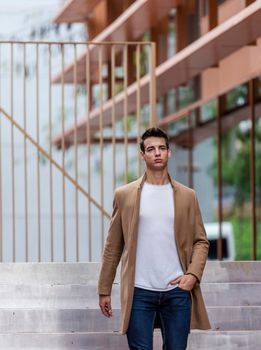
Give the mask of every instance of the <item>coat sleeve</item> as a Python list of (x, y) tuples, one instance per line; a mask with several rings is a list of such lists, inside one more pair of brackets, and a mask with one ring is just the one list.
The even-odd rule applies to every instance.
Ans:
[(110, 223), (110, 225), (103, 254), (102, 263), (98, 284), (98, 295), (110, 295), (111, 293), (112, 285), (114, 280), (118, 265), (120, 261), (124, 245), (124, 243), (121, 218), (120, 207), (117, 201), (117, 196), (115, 192), (113, 203), (113, 211)]
[(208, 255), (209, 245), (206, 234), (201, 214), (197, 198), (194, 192), (195, 208), (195, 224), (193, 242), (192, 252), (191, 259), (190, 263), (186, 272), (186, 274), (191, 274), (195, 276), (200, 283)]

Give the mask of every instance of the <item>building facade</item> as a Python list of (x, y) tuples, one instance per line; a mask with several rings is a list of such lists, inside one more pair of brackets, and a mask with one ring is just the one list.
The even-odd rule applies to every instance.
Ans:
[[(148, 71), (154, 68), (156, 81), (156, 124), (168, 132), (173, 143), (174, 155), (170, 168), (172, 175), (197, 191), (201, 205), (205, 222), (218, 222), (217, 255), (221, 258), (227, 256), (225, 244), (222, 240), (222, 222), (229, 222), (232, 226), (236, 243), (236, 259), (261, 258), (261, 184), (260, 175), (261, 120), (260, 115), (261, 79), (261, 1), (241, 0), (135, 0), (118, 1), (114, 0), (69, 0), (53, 20), (57, 23), (72, 23), (81, 22), (86, 24), (86, 40), (96, 43), (145, 42), (156, 42), (154, 67), (150, 60), (153, 53), (145, 47), (129, 46), (125, 52), (117, 51), (113, 55), (103, 52), (101, 65), (103, 73), (99, 73), (98, 67), (91, 69), (89, 76), (85, 57), (99, 55), (92, 47), (66, 66), (64, 70), (54, 78), (54, 83), (66, 83), (89, 84), (89, 112), (77, 125), (77, 143), (87, 143), (86, 124), (90, 123), (90, 144), (97, 144), (101, 137), (101, 129), (94, 126), (100, 115), (97, 111), (102, 105), (103, 127), (109, 138), (103, 137), (102, 147), (112, 141), (113, 118), (105, 117), (112, 114), (112, 106), (115, 106), (116, 125), (124, 123), (124, 112), (129, 126), (115, 135), (113, 143), (129, 145), (127, 154), (129, 158), (134, 157), (138, 130), (146, 127), (150, 112), (149, 94), (145, 92), (149, 87)], [(125, 111), (119, 107), (118, 96), (125, 91), (130, 102), (140, 88), (141, 128), (132, 127), (138, 117), (136, 103), (127, 103)], [(54, 143), (58, 148), (63, 146), (69, 147), (75, 143), (75, 126), (54, 138)], [(130, 164), (125, 181), (136, 176)], [(138, 68), (141, 85), (138, 89), (137, 72)]]

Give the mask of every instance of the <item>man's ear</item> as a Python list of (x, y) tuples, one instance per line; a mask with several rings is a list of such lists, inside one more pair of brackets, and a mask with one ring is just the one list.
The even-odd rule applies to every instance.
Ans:
[(169, 147), (168, 152), (168, 158), (172, 157), (171, 156), (171, 149)]
[(140, 151), (140, 157), (143, 161), (144, 159), (144, 152)]

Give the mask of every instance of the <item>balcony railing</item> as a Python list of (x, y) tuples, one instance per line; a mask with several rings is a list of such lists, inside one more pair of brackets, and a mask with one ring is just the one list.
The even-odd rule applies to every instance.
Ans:
[[(141, 42), (133, 43), (123, 42), (119, 43), (23, 42), (1, 42), (0, 43), (0, 221), (0, 261), (99, 261), (103, 247), (110, 216), (113, 194), (115, 187), (128, 181), (142, 173), (138, 147), (140, 131), (150, 125), (156, 125), (155, 54), (154, 44)], [(73, 62), (73, 75), (65, 80), (66, 66)], [(136, 80), (135, 97), (129, 99), (128, 92)], [(85, 64), (79, 68), (77, 64), (79, 55), (84, 56)], [(149, 104), (141, 106), (144, 93), (149, 99)], [(149, 79), (149, 84), (141, 91), (143, 79)]]

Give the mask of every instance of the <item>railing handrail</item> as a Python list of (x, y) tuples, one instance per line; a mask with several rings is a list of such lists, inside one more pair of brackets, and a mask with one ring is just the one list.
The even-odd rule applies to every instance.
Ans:
[(104, 209), (85, 189), (81, 186), (59, 165), (38, 143), (25, 131), (23, 127), (22, 128), (18, 122), (16, 121), (3, 109), (2, 109), (0, 105), (0, 113), (1, 113), (19, 130), (24, 136), (26, 138), (34, 145), (39, 152), (40, 152), (65, 176), (77, 189), (97, 207), (102, 213), (104, 215), (109, 219), (110, 218), (110, 214), (106, 211)]
[(69, 45), (98, 45), (102, 46), (107, 45), (109, 46), (114, 45), (125, 45), (123, 46), (133, 45), (137, 46), (138, 45), (148, 45), (155, 44), (155, 42), (151, 41), (125, 41), (127, 42), (121, 41), (101, 41), (103, 42), (96, 41), (98, 42), (92, 41), (43, 41), (23, 40), (4, 40), (0, 39), (0, 44), (45, 44), (64, 45), (62, 44)]

